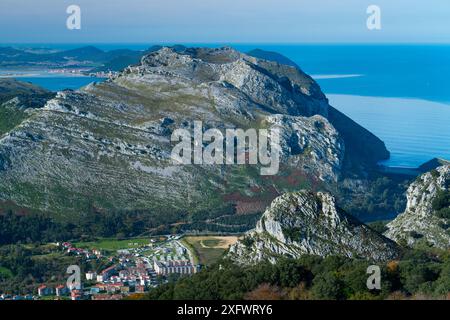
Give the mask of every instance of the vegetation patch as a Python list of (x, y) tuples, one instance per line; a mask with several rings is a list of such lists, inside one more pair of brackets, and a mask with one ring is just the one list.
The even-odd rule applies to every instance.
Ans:
[(18, 125), (24, 120), (29, 117), (28, 116), (24, 111), (18, 109), (14, 109), (3, 106), (0, 106), (0, 136), (8, 132)]
[(435, 215), (440, 218), (449, 219), (450, 219), (450, 190), (439, 190), (437, 193), (436, 197), (433, 199), (432, 203), (432, 207), (435, 212)]
[(192, 276), (172, 281), (151, 291), (144, 299), (179, 299), (183, 300), (208, 299), (228, 300), (235, 299), (263, 300), (267, 299), (278, 300), (304, 300), (309, 299), (358, 300), (405, 299), (418, 299), (445, 298), (450, 290), (450, 256), (448, 252), (442, 251), (438, 253), (424, 250), (409, 250), (400, 261), (390, 261), (384, 264), (380, 264), (382, 283), (381, 290), (368, 290), (366, 285), (367, 277), (367, 267), (373, 263), (368, 261), (335, 256), (323, 258), (311, 255), (305, 255), (298, 259), (281, 259), (275, 265), (265, 261), (249, 267), (238, 266), (229, 261), (225, 260)]

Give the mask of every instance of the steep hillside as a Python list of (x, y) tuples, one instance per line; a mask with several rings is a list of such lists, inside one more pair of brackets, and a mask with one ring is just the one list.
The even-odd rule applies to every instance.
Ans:
[(239, 264), (254, 264), (260, 261), (267, 260), (274, 262), (281, 257), (298, 258), (305, 254), (311, 254), (321, 256), (340, 255), (353, 258), (364, 258), (376, 261), (385, 261), (396, 258), (400, 252), (395, 243), (384, 237), (358, 221), (337, 207), (334, 197), (327, 193), (314, 193), (306, 191), (287, 193), (275, 199), (258, 222), (256, 228), (248, 233), (237, 243), (231, 247), (228, 257)]
[(409, 187), (407, 193), (407, 207), (404, 213), (401, 214), (394, 220), (387, 225), (388, 230), (384, 235), (398, 242), (405, 242), (410, 245), (424, 240), (436, 247), (444, 249), (450, 248), (450, 165), (444, 165), (422, 175), (413, 183)]
[(12, 78), (0, 78), (0, 104), (17, 97), (21, 98), (22, 100), (31, 102), (29, 107), (42, 107), (46, 102), (48, 100), (54, 96), (51, 92), (43, 88), (34, 85), (30, 83), (16, 80)]
[[(25, 207), (50, 212), (59, 217), (75, 221), (80, 215), (94, 208), (101, 210), (147, 210), (157, 212), (184, 212), (181, 228), (200, 229), (245, 230), (275, 197), (285, 192), (307, 187), (337, 188), (339, 180), (345, 175), (344, 168), (357, 167), (358, 172), (370, 169), (375, 163), (388, 155), (383, 142), (330, 106), (318, 85), (298, 68), (245, 55), (230, 48), (212, 49), (163, 48), (144, 57), (140, 65), (127, 68), (113, 79), (99, 84), (92, 84), (77, 92), (69, 91), (61, 92), (43, 108), (35, 111), (32, 116), (0, 139), (0, 154), (2, 161), (0, 172), (0, 199)], [(170, 141), (171, 133), (178, 128), (192, 129), (194, 121), (203, 121), (203, 128), (269, 128), (279, 128), (281, 132), (281, 162), (279, 175), (261, 177), (258, 166), (217, 165), (175, 165), (169, 156), (174, 145)]]
[(0, 78), (0, 136), (11, 130), (31, 115), (33, 109), (43, 107), (47, 101), (55, 96), (53, 93), (44, 89), (26, 82), (23, 82), (8, 78)]

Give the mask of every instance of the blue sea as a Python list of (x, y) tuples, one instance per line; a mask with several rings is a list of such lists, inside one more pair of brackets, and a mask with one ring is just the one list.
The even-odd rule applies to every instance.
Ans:
[[(301, 69), (316, 79), (332, 105), (371, 131), (383, 140), (391, 153), (391, 158), (383, 164), (394, 167), (415, 167), (437, 156), (450, 160), (450, 45), (309, 45), (227, 44), (243, 52), (258, 48), (283, 54), (298, 64)], [(67, 88), (76, 89), (92, 81), (101, 81), (102, 79), (75, 77), (26, 77), (22, 78), (53, 90)], [(143, 50), (151, 46), (146, 44), (100, 44), (96, 46), (104, 50), (124, 48)], [(72, 49), (83, 45), (40, 45), (49, 48)], [(189, 46), (205, 46), (205, 44), (185, 44)], [(38, 47), (35, 45), (26, 45), (30, 47)]]
[(94, 82), (100, 82), (104, 80), (104, 78), (78, 76), (74, 77), (70, 76), (33, 76), (29, 77), (25, 76), (26, 77), (15, 77), (22, 81), (30, 82), (53, 91), (59, 91), (65, 89), (70, 89), (75, 90), (87, 85), (88, 84)]

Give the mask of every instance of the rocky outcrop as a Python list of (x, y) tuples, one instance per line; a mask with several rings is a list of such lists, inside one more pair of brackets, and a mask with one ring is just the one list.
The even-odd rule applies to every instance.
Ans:
[[(370, 132), (336, 109), (328, 105), (328, 119), (333, 126), (337, 129), (346, 142), (344, 171), (350, 175), (355, 174), (364, 174), (368, 164), (375, 164), (382, 159), (388, 159), (390, 155), (385, 146), (385, 144)], [(248, 54), (257, 58), (276, 62), (282, 65), (294, 66), (296, 70), (301, 70), (294, 62), (283, 56), (277, 53), (257, 49), (249, 52)], [(295, 77), (289, 70), (289, 68), (285, 68), (284, 72), (290, 74)], [(370, 144), (370, 149), (366, 146)], [(306, 75), (302, 77), (310, 77)]]
[(274, 262), (281, 257), (288, 257), (297, 258), (305, 254), (309, 254), (322, 256), (339, 255), (355, 258), (363, 258), (375, 261), (384, 261), (396, 258), (400, 252), (396, 244), (353, 218), (337, 207), (334, 197), (327, 193), (314, 193), (306, 191), (283, 194), (275, 199), (258, 222), (256, 228), (248, 233), (229, 249), (228, 257), (239, 264), (253, 264), (263, 260)]
[[(450, 218), (438, 215), (434, 200), (441, 194), (442, 198), (445, 193), (450, 200), (450, 165), (444, 165), (422, 175), (414, 182), (410, 185), (407, 191), (407, 206), (405, 212), (401, 214), (395, 219), (387, 225), (388, 231), (384, 234), (388, 237), (398, 242), (405, 243), (411, 246), (418, 242), (424, 240), (436, 247), (444, 249), (450, 248)], [(441, 204), (447, 206), (450, 212), (450, 202)]]
[(344, 141), (338, 132), (326, 119), (321, 116), (303, 117), (284, 115), (275, 115), (266, 117), (264, 121), (267, 125), (269, 129), (278, 129), (281, 134), (280, 144), (281, 150), (281, 158), (282, 162), (292, 167), (299, 168), (304, 172), (316, 177), (320, 180), (328, 183), (333, 184), (339, 176), (343, 161), (345, 152)]
[[(0, 154), (8, 163), (7, 169), (0, 172), (0, 200), (11, 201), (21, 206), (57, 213), (66, 217), (75, 217), (91, 207), (122, 210), (145, 210), (187, 212), (218, 210), (224, 207), (234, 206), (239, 213), (257, 213), (279, 194), (313, 183), (322, 183), (328, 186), (336, 186), (344, 168), (359, 154), (358, 166), (367, 167), (385, 157), (387, 152), (382, 142), (367, 131), (330, 107), (326, 98), (316, 83), (298, 68), (245, 55), (230, 48), (210, 49), (180, 48), (162, 48), (143, 57), (141, 64), (128, 67), (112, 79), (99, 84), (92, 84), (78, 91), (63, 91), (0, 139)], [(194, 121), (202, 121), (204, 129), (249, 128), (279, 128), (281, 133), (282, 162), (279, 176), (260, 177), (258, 166), (212, 165), (177, 165), (169, 158), (174, 144), (170, 142), (171, 133), (178, 128), (192, 129)], [(208, 219), (209, 223), (224, 226), (222, 222)], [(349, 138), (350, 128), (355, 128), (355, 137)]]

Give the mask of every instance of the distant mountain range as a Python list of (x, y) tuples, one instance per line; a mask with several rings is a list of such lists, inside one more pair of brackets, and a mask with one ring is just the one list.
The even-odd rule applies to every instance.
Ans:
[(159, 49), (161, 47), (155, 46), (143, 51), (138, 51), (126, 49), (121, 49), (109, 51), (104, 51), (92, 46), (88, 46), (80, 48), (56, 52), (47, 50), (35, 50), (6, 47), (0, 47), (0, 67), (7, 68), (42, 68), (85, 67), (100, 71), (119, 71), (127, 66), (139, 63), (142, 56), (148, 53)]

